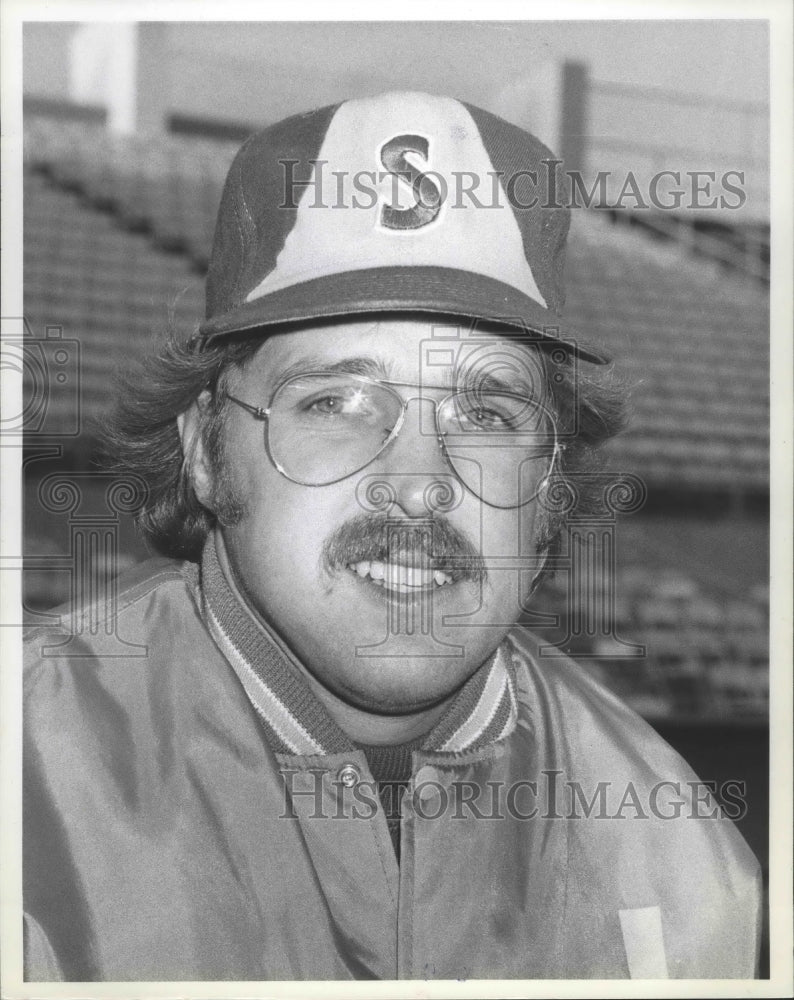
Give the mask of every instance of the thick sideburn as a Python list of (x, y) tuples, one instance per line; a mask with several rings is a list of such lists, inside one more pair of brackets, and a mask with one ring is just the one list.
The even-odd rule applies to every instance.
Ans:
[[(226, 455), (225, 446), (226, 416), (228, 404), (217, 393), (211, 404), (212, 410), (206, 417), (206, 423), (201, 429), (210, 463), (213, 479), (213, 490), (210, 500), (212, 512), (221, 526), (232, 527), (240, 523), (247, 514), (248, 505), (240, 489), (235, 483)], [(267, 461), (263, 445), (261, 460)]]

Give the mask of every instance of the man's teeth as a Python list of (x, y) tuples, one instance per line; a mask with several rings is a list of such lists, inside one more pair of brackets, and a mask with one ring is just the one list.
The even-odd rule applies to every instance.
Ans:
[(398, 563), (386, 563), (378, 561), (368, 561), (364, 560), (350, 565), (350, 569), (363, 578), (369, 577), (374, 584), (404, 593), (452, 583), (452, 577), (440, 570), (435, 570), (403, 565)]

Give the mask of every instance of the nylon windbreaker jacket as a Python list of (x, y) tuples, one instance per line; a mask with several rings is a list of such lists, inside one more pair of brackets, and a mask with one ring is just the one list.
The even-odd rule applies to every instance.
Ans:
[(38, 629), (28, 638), (25, 689), (24, 883), (26, 978), (35, 981), (715, 977), (754, 976), (759, 922), (758, 864), (731, 822), (720, 816), (686, 764), (644, 721), (587, 677), (585, 668), (562, 657), (540, 656), (534, 638), (517, 629), (463, 689), (451, 710), (412, 758), (413, 777), (402, 800), (399, 866), (364, 753), (348, 742), (289, 665), (289, 652), (246, 609), (221, 573), (211, 537), (201, 567), (154, 559), (122, 579), (113, 617), (69, 615), (57, 629)]

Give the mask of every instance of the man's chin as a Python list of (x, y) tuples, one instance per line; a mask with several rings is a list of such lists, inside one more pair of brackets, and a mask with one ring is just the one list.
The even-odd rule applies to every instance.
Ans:
[(463, 654), (463, 648), (422, 642), (429, 637), (398, 637), (388, 642), (357, 647), (356, 652), (332, 673), (317, 677), (336, 697), (355, 709), (380, 715), (398, 716), (413, 714), (431, 709), (451, 699), (482, 662), (469, 662)]
[(385, 693), (381, 691), (375, 692), (352, 685), (344, 689), (337, 689), (334, 694), (351, 708), (367, 714), (385, 717), (408, 717), (432, 710), (447, 702), (457, 693), (458, 687), (448, 691), (418, 693), (414, 690), (409, 691), (403, 688)]
[(331, 601), (337, 607), (330, 617), (337, 644), (344, 643), (344, 656), (337, 656), (337, 668), (331, 672), (329, 658), (313, 656), (315, 663), (324, 662), (326, 677), (322, 680), (338, 696), (357, 709), (391, 715), (408, 714), (433, 707), (453, 695), (488, 657), (499, 640), (490, 630), (484, 636), (481, 628), (457, 627), (443, 624), (446, 617), (463, 618), (482, 606), (480, 584), (468, 579), (442, 584), (434, 588), (424, 585), (398, 589), (348, 571), (336, 580)]

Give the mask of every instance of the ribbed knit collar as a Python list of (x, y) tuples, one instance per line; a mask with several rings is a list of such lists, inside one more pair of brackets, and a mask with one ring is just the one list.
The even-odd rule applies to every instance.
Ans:
[[(298, 755), (323, 755), (352, 751), (356, 746), (336, 723), (308, 686), (289, 652), (262, 619), (243, 605), (243, 599), (230, 584), (219, 561), (214, 534), (210, 533), (203, 553), (201, 571), (202, 608), (205, 621), (216, 643), (237, 674), (261, 721), (272, 749), (276, 752)], [(509, 656), (500, 648), (465, 684), (444, 715), (419, 745), (422, 750), (452, 753), (479, 748), (504, 737), (514, 728), (517, 715), (515, 683)]]

